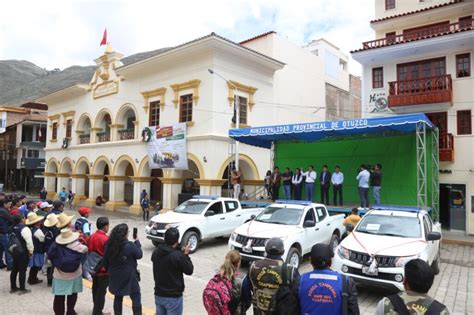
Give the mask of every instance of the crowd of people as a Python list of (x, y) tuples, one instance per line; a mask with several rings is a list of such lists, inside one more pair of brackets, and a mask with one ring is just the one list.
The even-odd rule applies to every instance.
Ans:
[[(284, 199), (302, 200), (302, 193), (305, 192), (305, 199), (311, 201), (315, 201), (315, 184), (319, 183), (320, 191), (320, 202), (326, 205), (330, 205), (330, 187), (332, 186), (333, 199), (331, 203), (335, 206), (343, 206), (343, 195), (344, 175), (339, 165), (334, 166), (334, 172), (331, 173), (327, 165), (323, 165), (319, 177), (313, 165), (309, 165), (306, 171), (302, 168), (296, 168), (294, 172), (288, 167), (285, 168), (285, 172), (281, 172), (278, 166), (275, 166), (273, 172), (268, 170), (264, 179), (267, 197), (271, 198), (274, 201), (279, 199), (281, 186), (283, 186)], [(360, 200), (360, 207), (365, 208), (369, 208), (369, 187), (372, 187), (375, 206), (380, 205), (380, 196), (382, 177), (382, 168), (381, 164), (377, 164), (369, 169), (367, 165), (362, 164), (355, 179), (358, 184), (358, 192)]]
[[(10, 272), (10, 293), (22, 295), (30, 293), (33, 286), (43, 282), (37, 274), (43, 272), (54, 296), (53, 309), (54, 314), (76, 314), (75, 307), (79, 294), (83, 289), (83, 277), (92, 281), (92, 315), (103, 314), (107, 290), (114, 295), (113, 308), (115, 314), (122, 314), (123, 296), (130, 296), (133, 314), (142, 314), (140, 278), (137, 261), (144, 256), (135, 228), (130, 242), (130, 231), (127, 224), (121, 223), (110, 229), (109, 218), (98, 217), (94, 230), (89, 220), (91, 209), (84, 207), (78, 209), (78, 217), (64, 213), (64, 202), (60, 200), (31, 202), (20, 196), (0, 196), (0, 268), (7, 268)], [(253, 262), (246, 275), (240, 271), (241, 261), (240, 252), (233, 250), (228, 252), (218, 272), (209, 281), (202, 292), (202, 302), (208, 314), (245, 314), (251, 306), (255, 314), (359, 314), (357, 289), (352, 279), (330, 269), (334, 252), (326, 244), (314, 244), (310, 254), (313, 271), (300, 274), (297, 268), (283, 262), (284, 246), (280, 238), (272, 238), (265, 244), (266, 258)], [(152, 254), (156, 314), (183, 314), (183, 294), (185, 290), (184, 275), (192, 275), (194, 271), (189, 246), (181, 247), (179, 243), (180, 235), (178, 229), (171, 227), (164, 233), (164, 243), (159, 245)], [(376, 314), (407, 314), (414, 310), (419, 314), (450, 314), (445, 306), (427, 295), (434, 278), (433, 270), (421, 259), (413, 259), (405, 265), (405, 292), (383, 298), (378, 304)], [(345, 223), (353, 224), (359, 219), (356, 207)]]

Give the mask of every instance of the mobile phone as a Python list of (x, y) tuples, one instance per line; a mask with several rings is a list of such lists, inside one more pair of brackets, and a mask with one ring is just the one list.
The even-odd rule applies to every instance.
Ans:
[(134, 229), (133, 227), (133, 239), (137, 239), (138, 228), (137, 230), (136, 226)]

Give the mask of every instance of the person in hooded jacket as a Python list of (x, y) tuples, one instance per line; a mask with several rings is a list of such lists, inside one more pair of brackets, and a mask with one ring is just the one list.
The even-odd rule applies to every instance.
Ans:
[(164, 237), (165, 244), (157, 247), (153, 253), (151, 259), (153, 263), (153, 272), (155, 284), (155, 302), (157, 315), (175, 315), (183, 313), (183, 293), (185, 288), (183, 274), (192, 275), (194, 267), (189, 256), (190, 250), (189, 244), (181, 250), (179, 243), (179, 231), (175, 228), (170, 228), (166, 230)]
[(114, 301), (113, 306), (115, 315), (122, 315), (123, 299), (124, 296), (129, 296), (132, 301), (132, 310), (134, 315), (142, 315), (141, 295), (139, 283), (139, 273), (137, 269), (137, 260), (141, 259), (143, 254), (139, 240), (135, 238), (134, 242), (128, 241), (129, 228), (127, 224), (122, 223), (115, 226), (111, 232), (110, 236), (105, 248), (103, 260), (103, 265), (109, 274), (109, 290), (114, 296)]

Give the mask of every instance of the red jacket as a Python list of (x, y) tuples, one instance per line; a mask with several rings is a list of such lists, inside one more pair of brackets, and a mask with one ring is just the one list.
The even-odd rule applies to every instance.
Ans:
[[(88, 241), (88, 244), (89, 252), (95, 252), (102, 256), (104, 256), (105, 246), (109, 238), (105, 232), (101, 230), (97, 230), (94, 234), (91, 235)], [(106, 269), (102, 267), (96, 275), (100, 276), (101, 275), (107, 275)]]

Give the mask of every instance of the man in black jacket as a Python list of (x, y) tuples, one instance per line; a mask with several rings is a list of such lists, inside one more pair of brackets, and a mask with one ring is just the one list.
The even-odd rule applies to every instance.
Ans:
[[(11, 270), (12, 266), (12, 259), (8, 251), (9, 236), (8, 235), (9, 229), (13, 222), (13, 219), (8, 210), (4, 206), (4, 200), (0, 200), (0, 269), (7, 267), (8, 270)], [(5, 255), (5, 264), (3, 259), (3, 255)]]
[(155, 302), (157, 315), (166, 314), (183, 314), (183, 293), (185, 288), (183, 274), (192, 275), (194, 267), (189, 256), (191, 246), (187, 245), (182, 251), (179, 245), (179, 231), (175, 228), (169, 228), (165, 233), (164, 238), (165, 244), (157, 247), (153, 253), (151, 259), (153, 263), (153, 270), (155, 285)]

